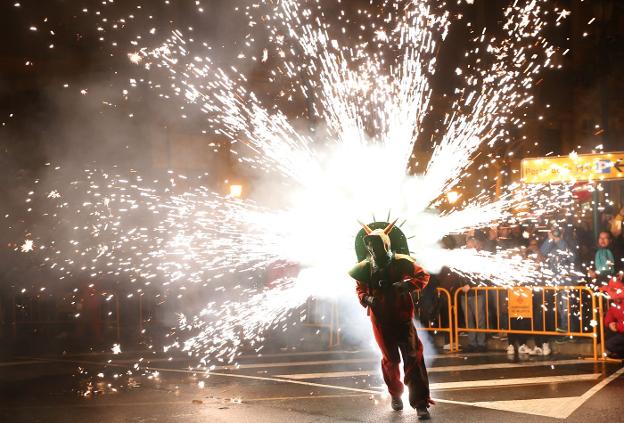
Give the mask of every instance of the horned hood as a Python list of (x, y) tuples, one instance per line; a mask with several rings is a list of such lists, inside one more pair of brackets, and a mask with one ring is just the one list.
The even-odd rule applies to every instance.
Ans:
[(372, 230), (366, 225), (361, 223), (365, 231), (366, 235), (364, 238), (364, 242), (369, 252), (369, 258), (373, 268), (378, 268), (383, 267), (391, 260), (393, 253), (392, 253), (390, 237), (388, 235), (393, 228), (397, 220), (391, 223), (385, 228)]

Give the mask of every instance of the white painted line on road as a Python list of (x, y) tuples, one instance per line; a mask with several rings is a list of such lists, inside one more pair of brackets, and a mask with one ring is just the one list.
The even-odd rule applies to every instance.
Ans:
[[(270, 377), (265, 377), (225, 373), (209, 372), (208, 375), (254, 380), (269, 381), (279, 383), (286, 383), (321, 388), (355, 392), (363, 394), (371, 394), (375, 395), (386, 396), (385, 390), (381, 390), (365, 389), (315, 383)], [(589, 375), (576, 375), (565, 377), (558, 377), (556, 382), (551, 378), (532, 378), (534, 383), (539, 379), (541, 383), (551, 383), (579, 381), (584, 377), (589, 377), (593, 380), (601, 376), (598, 374), (591, 374)], [(620, 370), (591, 389), (582, 397), (588, 398), (622, 373), (624, 369)], [(195, 370), (156, 368), (149, 368), (152, 370), (157, 370), (164, 373), (174, 373), (197, 374), (202, 373)], [(477, 403), (472, 403), (434, 398), (435, 402), (442, 403), (471, 406), (481, 406)], [(498, 385), (490, 385), (493, 386), (502, 386), (501, 383), (509, 384), (509, 382), (516, 383), (513, 379), (490, 381), (488, 382), (498, 382)], [(475, 386), (476, 381), (459, 382), (460, 383), (471, 384), (463, 388), (468, 389)], [(524, 379), (517, 379), (517, 385), (526, 385), (528, 380)], [(87, 364), (93, 364), (100, 365), (103, 363), (93, 362), (81, 362)], [(125, 367), (121, 365), (107, 364), (111, 367)], [(432, 390), (441, 390), (433, 388), (434, 385), (440, 386), (441, 384), (432, 384)], [(447, 382), (446, 387), (452, 386)], [(570, 414), (575, 411), (571, 409)], [(456, 385), (452, 389), (457, 389)]]
[(466, 404), (478, 407), (501, 411), (528, 414), (560, 419), (567, 415), (567, 410), (578, 401), (579, 397), (555, 397), (553, 398), (546, 398), (494, 401), (481, 402)]
[(380, 370), (364, 370), (362, 371), (342, 371), (334, 372), (312, 373), (295, 374), (291, 374), (273, 375), (276, 377), (290, 379), (295, 380), (318, 379), (334, 378), (355, 377), (365, 377), (373, 375), (381, 375)]
[(308, 386), (333, 389), (344, 390), (363, 393), (374, 394), (382, 394), (383, 392), (379, 390), (375, 390), (355, 388), (341, 386), (321, 384), (317, 383), (299, 381), (269, 377), (254, 376), (237, 374), (210, 372), (202, 373), (202, 372), (180, 369), (171, 369), (150, 367), (150, 370), (155, 370), (162, 373), (167, 372), (181, 373), (202, 374), (208, 376), (221, 376), (226, 377), (246, 379), (268, 381), (282, 383), (287, 383)]
[[(442, 366), (438, 367), (431, 367), (427, 369), (427, 373), (436, 373), (460, 371), (504, 369), (534, 367), (551, 366), (558, 366), (578, 364), (594, 364), (586, 360), (575, 359), (573, 360), (547, 361), (542, 361), (515, 363), (500, 363), (473, 365)], [(355, 377), (362, 377), (380, 374), (380, 372), (376, 369), (374, 370), (346, 371), (293, 374), (287, 374), (275, 375), (275, 377), (280, 377), (298, 380), (330, 378)]]
[[(70, 361), (80, 361), (89, 363), (88, 358), (92, 357), (109, 355), (111, 360), (118, 364), (135, 364), (141, 357), (146, 362), (154, 363), (163, 362), (175, 363), (188, 361), (188, 357), (177, 357), (171, 358), (156, 357), (152, 358), (139, 356), (132, 358), (128, 358), (128, 354), (124, 354), (120, 356), (113, 355), (109, 352), (103, 352), (101, 353), (70, 354), (59, 357), (43, 357), (39, 358), (25, 357), (32, 364), (43, 362), (67, 361), (68, 357), (73, 359)], [(303, 361), (296, 361), (265, 363), (254, 363), (234, 365), (224, 365), (216, 366), (213, 370), (229, 370), (282, 367), (301, 366), (311, 366), (329, 364), (372, 363), (380, 363), (381, 357), (367, 357), (346, 359)], [(351, 354), (366, 353), (362, 351), (330, 351), (332, 352), (294, 353), (281, 353), (252, 356), (242, 356), (238, 358), (247, 358), (294, 357), (310, 355), (341, 354)], [(496, 352), (474, 353), (466, 354), (460, 352), (456, 353), (452, 353), (429, 355), (425, 355), (425, 359), (429, 360), (443, 358), (457, 358), (487, 356), (489, 357), (496, 356), (505, 355), (505, 353)], [(79, 360), (79, 357), (86, 357), (86, 359)], [(151, 354), (154, 352), (145, 352)]]
[[(233, 365), (228, 365), (216, 366), (213, 370), (235, 370), (244, 369), (267, 368), (283, 367), (306, 366), (312, 366), (330, 364), (372, 363), (379, 363), (382, 357), (366, 357), (364, 358), (356, 358), (344, 359), (326, 360), (304, 361), (277, 362), (267, 363), (256, 363)], [(459, 353), (457, 354), (449, 354), (425, 356), (425, 359), (452, 358), (464, 357), (466, 355)], [(476, 353), (474, 354), (470, 354), (470, 357), (482, 356), (489, 356), (504, 355), (504, 353)]]
[(568, 409), (568, 414), (563, 417), (568, 417), (574, 412), (584, 403), (603, 388), (611, 382), (621, 376), (624, 372), (624, 368), (621, 368), (597, 384), (587, 391), (580, 397), (578, 402), (575, 402), (573, 406)]
[(501, 379), (481, 380), (475, 380), (454, 382), (430, 383), (430, 390), (438, 391), (442, 390), (463, 389), (485, 388), (492, 387), (499, 387), (523, 385), (562, 383), (596, 380), (601, 377), (601, 373), (593, 373), (589, 374), (572, 375), (556, 376), (537, 377), (521, 378)]
[(250, 358), (252, 359), (265, 357), (266, 358), (286, 357), (303, 356), (328, 355), (338, 355), (342, 354), (346, 355), (359, 354), (370, 353), (370, 351), (363, 351), (355, 350), (351, 351), (346, 350), (342, 351), (324, 351), (302, 352), (293, 351), (293, 352), (267, 353), (268, 354), (259, 353), (256, 355), (242, 355), (237, 358), (246, 359)]
[[(541, 384), (562, 383), (595, 380), (601, 376), (600, 372), (591, 374), (522, 378), (503, 379), (477, 380), (454, 382), (434, 383), (430, 384), (430, 390), (434, 391), (496, 387)], [(291, 379), (282, 379), (274, 377), (267, 377), (225, 373), (211, 372), (203, 373), (203, 374), (236, 378), (258, 380), (285, 383), (289, 383), (309, 386), (352, 391), (366, 393), (382, 393), (383, 386), (378, 390), (365, 389), (300, 381)], [(160, 372), (190, 373), (195, 374), (202, 373), (196, 371), (180, 369), (171, 369), (150, 367), (151, 370), (156, 370)]]
[[(323, 356), (324, 355), (352, 355), (365, 353), (361, 351), (319, 351), (315, 352), (307, 352), (277, 353), (271, 354), (243, 355), (236, 358), (238, 359), (253, 359), (287, 357)], [(184, 357), (167, 357), (151, 358), (143, 357), (150, 362), (181, 362), (188, 361), (188, 356)], [(119, 357), (119, 356), (115, 358), (115, 363), (135, 363), (139, 358), (126, 358), (123, 356)], [(218, 368), (219, 370), (232, 369), (237, 369), (236, 365), (223, 365)], [(368, 358), (373, 361), (378, 361), (381, 359), (374, 358), (369, 356)], [(147, 352), (144, 354), (152, 354), (152, 352)], [(254, 363), (254, 365), (261, 365), (258, 363)], [(283, 362), (289, 364), (293, 362)], [(64, 356), (68, 358), (72, 356)], [(319, 363), (321, 361), (314, 361)]]
[(592, 387), (582, 395), (577, 397), (566, 397), (542, 398), (522, 400), (477, 402), (473, 403), (458, 401), (445, 401), (454, 404), (485, 408), (503, 411), (543, 416), (561, 419), (566, 419), (570, 416), (590, 398), (611, 382), (621, 376), (624, 372), (623, 367)]
[(330, 399), (339, 398), (362, 397), (368, 397), (371, 395), (366, 393), (362, 393), (360, 394), (348, 394), (326, 395), (310, 395), (302, 396), (280, 397), (252, 398), (244, 398), (240, 401), (243, 403), (253, 402), (270, 401), (284, 401), (289, 400), (312, 399)]
[(307, 366), (323, 365), (344, 364), (367, 363), (378, 363), (381, 359), (373, 358), (353, 358), (351, 359), (340, 359), (330, 360), (308, 361), (281, 362), (263, 363), (257, 363), (222, 366), (216, 366), (213, 370), (234, 370), (245, 369), (268, 368), (284, 367)]

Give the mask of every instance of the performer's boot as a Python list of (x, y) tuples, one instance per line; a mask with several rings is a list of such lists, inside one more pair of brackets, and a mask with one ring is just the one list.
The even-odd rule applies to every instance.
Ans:
[(395, 411), (399, 411), (403, 410), (403, 403), (401, 398), (400, 396), (398, 397), (392, 397), (391, 404), (392, 409)]
[(427, 406), (424, 406), (420, 407), (416, 407), (418, 419), (421, 420), (426, 420), (430, 419), (430, 414)]

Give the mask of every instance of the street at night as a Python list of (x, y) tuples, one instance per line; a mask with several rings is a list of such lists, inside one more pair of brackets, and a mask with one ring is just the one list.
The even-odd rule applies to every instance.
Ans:
[[(106, 367), (107, 372), (121, 371), (133, 362), (132, 354), (123, 357), (89, 354), (72, 357), (27, 359), (2, 364), (2, 399), (0, 413), (4, 421), (27, 422), (33, 421), (48, 422), (82, 421), (101, 422), (231, 422), (252, 421), (343, 422), (414, 421), (413, 410), (404, 410), (398, 414), (390, 410), (378, 368), (379, 358), (371, 351), (337, 351), (336, 352), (282, 353), (269, 354), (261, 359), (243, 357), (238, 369), (216, 368), (207, 379), (187, 368), (188, 360), (151, 359), (151, 367), (159, 376), (117, 393), (105, 393), (85, 399), (79, 398), (71, 389), (85, 389), (85, 381), (93, 379), (76, 375), (76, 366), (98, 373), (108, 359), (120, 364)], [(432, 390), (436, 403), (432, 417), (441, 422), (470, 421), (546, 422), (561, 419), (572, 422), (583, 422), (600, 415), (602, 419), (616, 419), (624, 410), (621, 398), (624, 379), (619, 377), (624, 371), (618, 363), (597, 363), (573, 357), (539, 358), (521, 361), (510, 359), (503, 353), (435, 355), (429, 368)]]

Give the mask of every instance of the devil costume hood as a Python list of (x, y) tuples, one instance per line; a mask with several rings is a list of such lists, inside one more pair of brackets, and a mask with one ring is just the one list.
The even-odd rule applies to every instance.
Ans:
[(393, 230), (400, 232), (401, 238), (396, 238), (405, 240), (404, 234), (395, 226), (396, 221), (385, 225), (384, 229), (371, 229), (368, 225), (362, 224), (364, 233), (362, 239), (368, 251), (368, 256), (362, 260), (349, 271), (349, 275), (357, 281), (357, 292), (361, 305), (366, 306), (366, 297), (372, 296), (377, 300), (379, 307), (372, 311), (378, 321), (409, 321), (414, 315), (414, 305), (410, 295), (393, 284), (400, 282), (406, 282), (402, 285), (409, 291), (423, 289), (429, 281), (429, 275), (408, 255), (396, 253), (393, 249), (390, 235)]
[[(397, 271), (391, 273), (406, 274), (411, 274), (415, 265), (421, 270), (416, 264), (415, 260), (410, 256), (406, 254), (401, 254), (394, 251), (407, 251), (407, 242), (405, 237), (398, 227), (395, 226), (397, 219), (393, 222), (385, 225), (384, 229), (379, 228), (374, 230), (369, 226), (361, 223), (364, 233), (361, 239), (367, 251), (367, 257), (362, 260), (349, 271), (349, 275), (356, 280), (363, 283), (369, 284), (380, 277), (379, 273), (382, 272), (390, 266)], [(391, 241), (390, 234), (394, 235), (398, 245), (394, 249)], [(358, 246), (358, 241), (356, 238), (356, 252), (361, 255), (362, 246)], [(390, 282), (397, 282), (398, 280), (387, 281)]]

